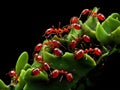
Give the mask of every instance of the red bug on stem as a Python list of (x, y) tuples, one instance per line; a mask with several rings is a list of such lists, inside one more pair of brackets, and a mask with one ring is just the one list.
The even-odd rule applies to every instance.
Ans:
[(82, 38), (84, 41), (88, 43), (92, 41), (91, 40), (89, 36), (87, 35), (83, 35)]
[(67, 75), (66, 73), (66, 78), (68, 82), (72, 82), (73, 81), (73, 77), (72, 73), (68, 73)]
[(94, 52), (97, 56), (101, 56), (102, 54), (101, 50), (100, 49), (96, 47), (95, 49), (94, 47)]
[(41, 44), (43, 43), (39, 43), (35, 46), (34, 50), (35, 52), (39, 52), (41, 49), (43, 45)]
[(81, 41), (82, 39), (82, 37), (78, 35), (78, 37), (73, 39), (70, 43), (70, 47), (71, 49), (75, 49), (77, 45), (77, 43)]
[(54, 48), (53, 52), (55, 55), (60, 57), (63, 56), (63, 51), (58, 48)]
[(50, 70), (50, 67), (48, 63), (44, 62), (41, 64), (43, 64), (42, 69), (45, 70)]
[(7, 74), (11, 77), (17, 77), (18, 76), (15, 71), (16, 70), (12, 70)]
[(84, 50), (80, 49), (76, 52), (75, 53), (75, 60), (81, 60), (79, 59), (83, 58), (84, 54)]
[(70, 20), (70, 24), (79, 23), (79, 18), (76, 16), (72, 17)]
[(42, 43), (45, 45), (49, 45), (52, 49), (57, 48), (59, 48), (61, 46), (65, 48), (62, 44), (60, 44), (62, 43), (57, 40), (54, 40), (46, 42)]
[(81, 13), (79, 17), (79, 19), (80, 19), (82, 15), (86, 15), (87, 14), (92, 15), (98, 18), (99, 20), (104, 21), (105, 20), (105, 16), (101, 13), (97, 13), (89, 9), (84, 9)]
[(93, 50), (93, 48), (85, 49), (85, 51), (83, 52), (87, 53), (94, 54), (98, 56), (101, 56), (102, 55), (102, 51), (98, 48), (96, 46)]
[(54, 28), (54, 25), (52, 28), (48, 28), (45, 32), (45, 33), (46, 34), (42, 35), (46, 37), (46, 39), (52, 36), (52, 34), (56, 35), (60, 37), (62, 37), (63, 32), (64, 33), (68, 33), (70, 31), (71, 27), (70, 25), (67, 25), (61, 28), (60, 27), (60, 21), (59, 23), (59, 27), (58, 28)]
[(50, 73), (52, 79), (53, 78), (57, 78), (58, 77), (60, 73), (59, 74), (59, 70), (56, 69), (54, 70)]

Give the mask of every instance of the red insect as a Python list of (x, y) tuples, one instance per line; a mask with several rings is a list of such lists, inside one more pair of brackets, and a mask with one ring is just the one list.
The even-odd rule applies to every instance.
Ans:
[(71, 49), (75, 49), (77, 47), (78, 41), (79, 43), (82, 39), (82, 37), (78, 35), (78, 37), (74, 39), (70, 42), (70, 47)]
[(81, 30), (81, 25), (79, 23), (79, 18), (75, 16), (70, 19), (70, 23), (73, 28), (77, 30)]
[(84, 54), (84, 50), (80, 49), (76, 52), (75, 53), (75, 60), (81, 60), (79, 59), (83, 58)]
[(61, 75), (65, 75), (69, 72), (63, 70), (59, 70), (59, 72)]
[(77, 30), (81, 30), (81, 25), (77, 23), (74, 23), (70, 25), (72, 26), (72, 27)]
[(57, 48), (59, 48), (61, 46), (65, 47), (61, 44), (62, 43), (56, 40), (51, 40), (53, 41), (44, 42), (43, 44), (45, 45), (49, 45), (52, 49)]
[(94, 52), (93, 48), (88, 48), (90, 49), (85, 49), (84, 52), (86, 53), (93, 54)]
[(42, 62), (42, 67), (39, 68), (37, 67), (32, 70), (32, 75), (35, 76), (39, 75), (40, 73), (40, 71), (46, 70), (50, 70), (50, 67), (48, 63), (42, 61), (41, 64)]
[(104, 21), (105, 20), (105, 16), (103, 14), (99, 13), (98, 12), (97, 16), (99, 20)]
[(51, 27), (53, 28), (49, 28), (44, 32), (46, 33), (42, 36), (45, 36), (47, 39), (53, 35), (58, 35), (56, 36), (62, 37), (63, 32), (64, 33), (68, 33), (70, 31), (71, 27), (70, 25), (67, 25), (62, 28), (60, 28), (60, 24), (59, 22), (59, 27), (57, 28)]
[(15, 77), (15, 81), (14, 79), (13, 82), (18, 82), (19, 75), (14, 71), (16, 70), (11, 70), (8, 74), (11, 78)]
[(59, 74), (59, 70), (56, 69), (54, 70), (49, 74), (51, 74), (51, 78), (57, 78), (58, 77), (60, 73)]
[(17, 84), (18, 82), (19, 75), (14, 71), (16, 70), (13, 70), (9, 71), (8, 75), (10, 76), (12, 84)]
[(85, 49), (85, 51), (83, 52), (87, 53), (94, 54), (98, 56), (101, 56), (102, 55), (102, 51), (98, 48), (96, 47), (97, 48), (92, 49), (94, 48)]
[(34, 51), (37, 52), (39, 52), (41, 49), (43, 45), (41, 44), (43, 43), (38, 43), (35, 47)]
[(82, 37), (85, 42), (89, 43), (91, 40), (89, 36), (87, 35), (83, 35)]
[(43, 63), (42, 69), (45, 70), (50, 70), (50, 67), (48, 63), (44, 62)]
[(68, 82), (72, 82), (73, 81), (73, 77), (72, 73), (68, 73), (67, 75), (66, 73), (66, 78)]
[(96, 47), (95, 49), (94, 47), (94, 52), (97, 56), (101, 56), (102, 54), (101, 50), (100, 49)]
[(43, 60), (42, 56), (40, 55), (36, 55), (35, 60), (38, 62), (42, 62)]
[(70, 43), (70, 45), (71, 49), (75, 49), (77, 45), (77, 41), (76, 40), (72, 40)]
[(67, 71), (55, 69), (56, 70), (53, 70), (50, 74), (52, 79), (53, 78), (57, 78), (60, 74), (65, 76), (68, 82), (72, 82), (73, 81), (73, 77), (72, 73), (68, 73)]
[(8, 73), (10, 77), (16, 77), (17, 75), (15, 71), (13, 70), (12, 70)]
[(79, 18), (81, 18), (82, 15), (86, 15), (87, 14), (92, 15), (98, 18), (99, 20), (104, 21), (105, 20), (105, 16), (101, 13), (97, 13), (89, 9), (84, 9), (81, 13)]
[(81, 15), (84, 15), (90, 12), (90, 10), (88, 9), (84, 9), (81, 13)]
[(34, 68), (32, 71), (32, 75), (35, 76), (36, 76), (40, 73), (40, 69), (38, 68)]
[(60, 57), (63, 56), (63, 51), (58, 48), (54, 48), (53, 52), (55, 55)]
[(79, 23), (79, 18), (75, 16), (70, 19), (70, 24)]

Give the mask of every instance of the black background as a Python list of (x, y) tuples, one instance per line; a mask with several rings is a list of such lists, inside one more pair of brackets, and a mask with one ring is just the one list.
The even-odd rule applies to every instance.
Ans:
[[(45, 30), (53, 25), (57, 27), (58, 26), (58, 22), (61, 22), (61, 25), (64, 25), (69, 24), (69, 21), (72, 16), (79, 16), (80, 12), (84, 9), (86, 8), (91, 9), (96, 6), (100, 8), (99, 12), (103, 13), (106, 17), (112, 13), (115, 12), (120, 12), (120, 9), (118, 5), (117, 7), (118, 0), (112, 0), (114, 1), (106, 0), (65, 0), (51, 0), (45, 1), (39, 0), (39, 2), (12, 2), (4, 2), (0, 4), (2, 4), (1, 13), (1, 25), (0, 30), (1, 28), (0, 37), (0, 42), (1, 40), (0, 47), (0, 53), (1, 51), (0, 58), (0, 78), (6, 82), (7, 84), (9, 83), (9, 79), (6, 74), (9, 71), (13, 68), (14, 68), (19, 55), (24, 51), (28, 51), (30, 61), (32, 58), (32, 54), (34, 47), (37, 43), (42, 42), (44, 39), (43, 35)], [(104, 68), (104, 70), (101, 76), (97, 77), (98, 82), (96, 86), (103, 89), (106, 88), (119, 88), (117, 81), (119, 82), (119, 74), (118, 76), (119, 70), (119, 62), (120, 55), (115, 54), (114, 57), (110, 57), (110, 59), (106, 64)]]

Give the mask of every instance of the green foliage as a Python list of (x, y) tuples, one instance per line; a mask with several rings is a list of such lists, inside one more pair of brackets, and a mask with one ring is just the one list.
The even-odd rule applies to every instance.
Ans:
[(25, 50), (19, 57), (16, 64), (15, 69), (16, 73), (19, 74), (20, 74), (21, 71), (24, 67), (27, 62), (28, 64), (28, 54)]

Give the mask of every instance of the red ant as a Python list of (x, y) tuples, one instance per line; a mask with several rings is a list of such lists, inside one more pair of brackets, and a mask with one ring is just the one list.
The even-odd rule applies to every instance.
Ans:
[(42, 44), (47, 45), (48, 45), (53, 49), (53, 53), (57, 56), (62, 56), (63, 54), (63, 52), (60, 48), (61, 46), (65, 48), (60, 42), (56, 40), (52, 40), (52, 41), (45, 42)]
[(63, 56), (63, 51), (58, 48), (54, 48), (53, 52), (55, 55), (60, 57)]
[(76, 52), (75, 53), (75, 60), (79, 60), (84, 57), (85, 52), (86, 53), (95, 54), (97, 56), (101, 56), (102, 54), (101, 50), (100, 49), (96, 47), (97, 48), (92, 49), (94, 48), (84, 49), (86, 50), (80, 49)]
[(34, 58), (35, 56), (35, 59), (38, 55), (38, 54), (42, 48), (43, 46), (43, 44), (41, 43), (39, 43), (35, 46), (34, 51), (32, 54)]
[(79, 17), (75, 16), (70, 19), (70, 23), (72, 24), (77, 23), (78, 24), (80, 19), (82, 15), (86, 15), (88, 13), (90, 15), (92, 15), (98, 18), (99, 20), (104, 21), (105, 20), (105, 16), (101, 13), (97, 13), (92, 11), (93, 10), (88, 9), (84, 9), (81, 13)]
[(91, 38), (87, 35), (83, 34), (85, 35), (79, 36), (78, 37), (78, 38), (73, 39), (70, 43), (70, 45), (71, 49), (75, 49), (77, 45), (80, 41), (85, 41), (83, 42), (90, 43), (91, 42)]
[(59, 25), (58, 29), (56, 28), (54, 28), (54, 25), (52, 28), (48, 28), (45, 32), (46, 33), (42, 36), (45, 36), (47, 39), (53, 35), (51, 34), (56, 34), (57, 36), (62, 37), (62, 34), (65, 33), (69, 33), (69, 31), (70, 31), (72, 27), (76, 29), (77, 30), (81, 30), (81, 25), (77, 23), (73, 23), (76, 22), (75, 20), (71, 19), (70, 23), (72, 24), (64, 26), (61, 30), (60, 26), (60, 22)]
[(85, 53), (96, 54), (94, 55), (101, 56), (102, 54), (102, 53), (100, 49), (96, 47), (93, 49), (94, 48), (85, 49)]
[(41, 44), (43, 43), (39, 43), (35, 46), (34, 50), (35, 52), (39, 52), (41, 49), (43, 45)]
[(8, 73), (10, 77), (14, 77), (18, 78), (18, 77), (17, 73), (13, 70), (12, 70)]
[(48, 45), (52, 48), (58, 47), (57, 48), (63, 45), (59, 42), (60, 41), (54, 40), (46, 42), (42, 43), (45, 45)]
[(64, 26), (61, 30), (60, 26), (60, 22), (59, 25), (59, 27), (58, 28), (54, 28), (54, 25), (52, 28), (48, 28), (45, 32), (46, 33), (42, 36), (45, 36), (48, 40), (49, 36), (50, 38), (52, 34), (56, 34), (57, 36), (62, 37), (63, 32), (64, 33), (68, 33), (70, 31), (71, 27), (72, 26), (68, 25)]
[(80, 49), (76, 52), (75, 53), (75, 57), (74, 55), (75, 59), (76, 60), (81, 60), (79, 59), (83, 58), (84, 54), (84, 50)]
[(40, 71), (46, 70), (50, 70), (50, 66), (47, 64), (49, 63), (43, 62), (42, 63), (43, 66), (41, 68), (37, 68), (39, 67), (33, 69), (32, 71), (32, 75), (35, 76), (39, 75)]
[(11, 78), (11, 84), (9, 85), (13, 85), (18, 83), (18, 80), (19, 76), (16, 72), (15, 70), (11, 70), (11, 72), (10, 70), (8, 74)]
[(61, 73), (61, 75), (65, 75), (68, 82), (72, 82), (73, 81), (73, 77), (72, 73), (67, 72), (67, 71), (55, 69), (56, 70), (53, 70), (50, 74), (52, 79), (53, 78), (57, 78)]
[(104, 21), (105, 20), (105, 16), (101, 13), (97, 13), (92, 11), (93, 10), (88, 9), (84, 9), (81, 13), (79, 17), (79, 19), (80, 19), (82, 15), (86, 15), (88, 12), (90, 16), (91, 15), (92, 15), (98, 18), (99, 20)]
[(62, 44), (62, 43), (57, 40), (53, 40), (51, 41), (45, 42), (42, 44), (50, 46), (52, 49), (57, 48), (64, 47), (62, 48), (66, 49)]

